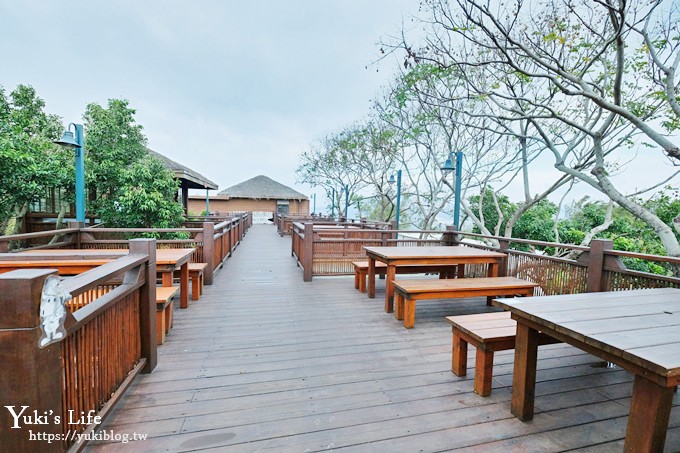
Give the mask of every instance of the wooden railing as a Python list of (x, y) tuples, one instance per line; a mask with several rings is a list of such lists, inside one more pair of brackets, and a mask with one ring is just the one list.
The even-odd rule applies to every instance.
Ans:
[[(223, 218), (219, 224), (214, 223), (217, 218), (211, 218), (195, 228), (146, 229), (138, 228), (108, 228), (99, 226), (86, 228), (75, 222), (69, 223), (69, 228), (44, 232), (5, 236), (0, 236), (0, 252), (16, 251), (31, 249), (76, 248), (109, 250), (127, 248), (130, 240), (136, 237), (156, 237), (158, 248), (194, 248), (195, 252), (192, 256), (191, 262), (204, 262), (208, 264), (204, 274), (204, 284), (212, 284), (214, 272), (221, 267), (223, 262), (240, 242), (252, 224), (252, 213), (238, 213), (240, 214)], [(174, 236), (186, 236), (182, 239), (167, 239)]]
[[(334, 228), (309, 222), (303, 224), (294, 222), (292, 229), (292, 253), (303, 270), (303, 281), (311, 281), (313, 276), (344, 275), (353, 274), (352, 261), (367, 260), (363, 246), (393, 246), (460, 245), (498, 251), (508, 255), (499, 273), (530, 280), (541, 285), (536, 291), (536, 295), (569, 294), (590, 291), (606, 291), (656, 287), (680, 287), (680, 278), (628, 270), (620, 258), (625, 257), (680, 265), (680, 258), (641, 254), (613, 250), (612, 241), (594, 240), (590, 247), (483, 235), (445, 230), (417, 231), (360, 229), (348, 227)], [(569, 259), (524, 251), (511, 247), (520, 244), (525, 246), (558, 248), (580, 254), (579, 259)], [(466, 276), (482, 276), (487, 274), (486, 265), (466, 266)]]
[(3, 366), (0, 370), (0, 392), (3, 405), (10, 405), (17, 414), (26, 406), (25, 413), (41, 415), (45, 424), (31, 425), (13, 417), (9, 410), (0, 411), (0, 443), (5, 451), (79, 451), (85, 444), (84, 435), (97, 431), (101, 423), (139, 372), (150, 373), (156, 366), (155, 298), (156, 286), (155, 240), (151, 239), (139, 239), (130, 241), (130, 254), (77, 276), (61, 279), (61, 289), (72, 296), (63, 319), (63, 337), (54, 336), (51, 344), (40, 343), (44, 332), (50, 331), (46, 320), (50, 312), (40, 307), (46, 307), (43, 295), (45, 281), (58, 275), (54, 269), (22, 269), (0, 275), (0, 355)]

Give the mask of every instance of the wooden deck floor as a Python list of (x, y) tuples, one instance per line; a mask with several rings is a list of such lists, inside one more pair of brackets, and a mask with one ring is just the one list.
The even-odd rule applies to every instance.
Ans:
[[(620, 369), (605, 369), (597, 359), (567, 345), (546, 346), (540, 349), (535, 419), (527, 424), (512, 417), (509, 411), (513, 351), (497, 353), (493, 394), (485, 399), (472, 393), (473, 368), (464, 379), (450, 373), (451, 329), (442, 316), (487, 310), (482, 299), (447, 303), (419, 302), (415, 329), (407, 330), (383, 309), (384, 281), (378, 281), (378, 297), (371, 301), (353, 288), (353, 278), (319, 278), (303, 284), (301, 271), (290, 256), (290, 238), (280, 238), (272, 226), (255, 226), (206, 291), (204, 296), (186, 310), (177, 310), (174, 328), (159, 351), (159, 365), (152, 374), (140, 376), (102, 428), (113, 435), (149, 434), (146, 441), (91, 443), (86, 451), (210, 451), (229, 452), (282, 451), (305, 452), (332, 450), (368, 452), (505, 451), (562, 451), (605, 452), (622, 450), (632, 383), (630, 374)], [(680, 397), (676, 396), (666, 443), (666, 451), (680, 451)], [(469, 368), (473, 365), (474, 352), (470, 352)]]

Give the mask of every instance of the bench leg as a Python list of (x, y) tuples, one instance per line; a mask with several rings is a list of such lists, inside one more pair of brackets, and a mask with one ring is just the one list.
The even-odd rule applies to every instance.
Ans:
[(199, 288), (199, 296), (202, 296), (204, 291), (204, 276), (202, 272), (199, 276), (200, 285)]
[(453, 333), (452, 356), (452, 366), (451, 371), (458, 377), (466, 376), (467, 364), (467, 357), (468, 343), (458, 335), (454, 329)]
[(157, 345), (162, 345), (165, 341), (166, 329), (165, 331), (166, 326), (165, 313), (166, 309), (156, 312), (156, 335)]
[(165, 332), (168, 333), (171, 328), (173, 324), (174, 318), (174, 301), (171, 300), (169, 305), (166, 307), (164, 315), (165, 317)]
[(395, 293), (395, 319), (399, 320), (403, 320), (404, 318), (404, 299), (403, 295), (399, 293)]
[(494, 352), (483, 350), (477, 347), (476, 354), (474, 386), (474, 392), (481, 396), (487, 396), (491, 393), (493, 369), (493, 362)]
[(199, 276), (194, 274), (191, 278), (191, 283), (192, 287), (191, 294), (191, 301), (195, 301), (199, 299), (200, 289), (200, 285)]
[(354, 276), (354, 281), (355, 289), (357, 289), (358, 290), (360, 285), (359, 284), (359, 271), (355, 269)]
[(359, 290), (362, 294), (367, 292), (367, 283), (366, 285), (367, 277), (367, 272), (360, 272), (359, 275)]
[(415, 313), (416, 301), (413, 299), (404, 299), (404, 319), (403, 323), (405, 328), (413, 328), (415, 319)]

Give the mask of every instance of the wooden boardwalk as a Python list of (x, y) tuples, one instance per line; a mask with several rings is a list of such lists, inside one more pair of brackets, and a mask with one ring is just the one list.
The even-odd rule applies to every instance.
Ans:
[[(597, 452), (622, 451), (632, 382), (631, 376), (621, 369), (606, 369), (598, 359), (569, 346), (551, 345), (540, 348), (535, 419), (527, 424), (511, 416), (509, 406), (513, 351), (496, 353), (493, 394), (485, 399), (472, 393), (473, 368), (464, 379), (450, 373), (451, 331), (443, 316), (488, 310), (482, 299), (445, 303), (419, 301), (416, 328), (407, 331), (394, 317), (383, 312), (384, 281), (379, 281), (376, 300), (370, 300), (353, 288), (353, 277), (319, 278), (306, 284), (290, 253), (290, 238), (279, 238), (273, 226), (255, 225), (199, 301), (176, 313), (175, 326), (159, 351), (159, 365), (152, 374), (140, 376), (101, 429), (118, 437), (147, 434), (147, 440), (131, 442), (92, 442), (86, 451), (124, 451), (307, 452), (329, 450), (368, 452), (512, 451), (570, 451)], [(680, 398), (676, 394), (666, 444), (666, 451), (680, 451)], [(473, 367), (474, 349), (469, 353), (469, 368)]]

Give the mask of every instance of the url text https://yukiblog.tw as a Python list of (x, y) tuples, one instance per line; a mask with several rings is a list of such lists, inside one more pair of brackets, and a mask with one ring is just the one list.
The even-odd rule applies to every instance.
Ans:
[(71, 430), (65, 433), (55, 434), (40, 432), (33, 432), (33, 430), (29, 430), (29, 440), (34, 441), (44, 441), (48, 443), (63, 441), (90, 442), (94, 441), (107, 442), (117, 442), (125, 444), (131, 442), (145, 440), (148, 435), (140, 433), (114, 433), (113, 430), (104, 430), (84, 433)]

